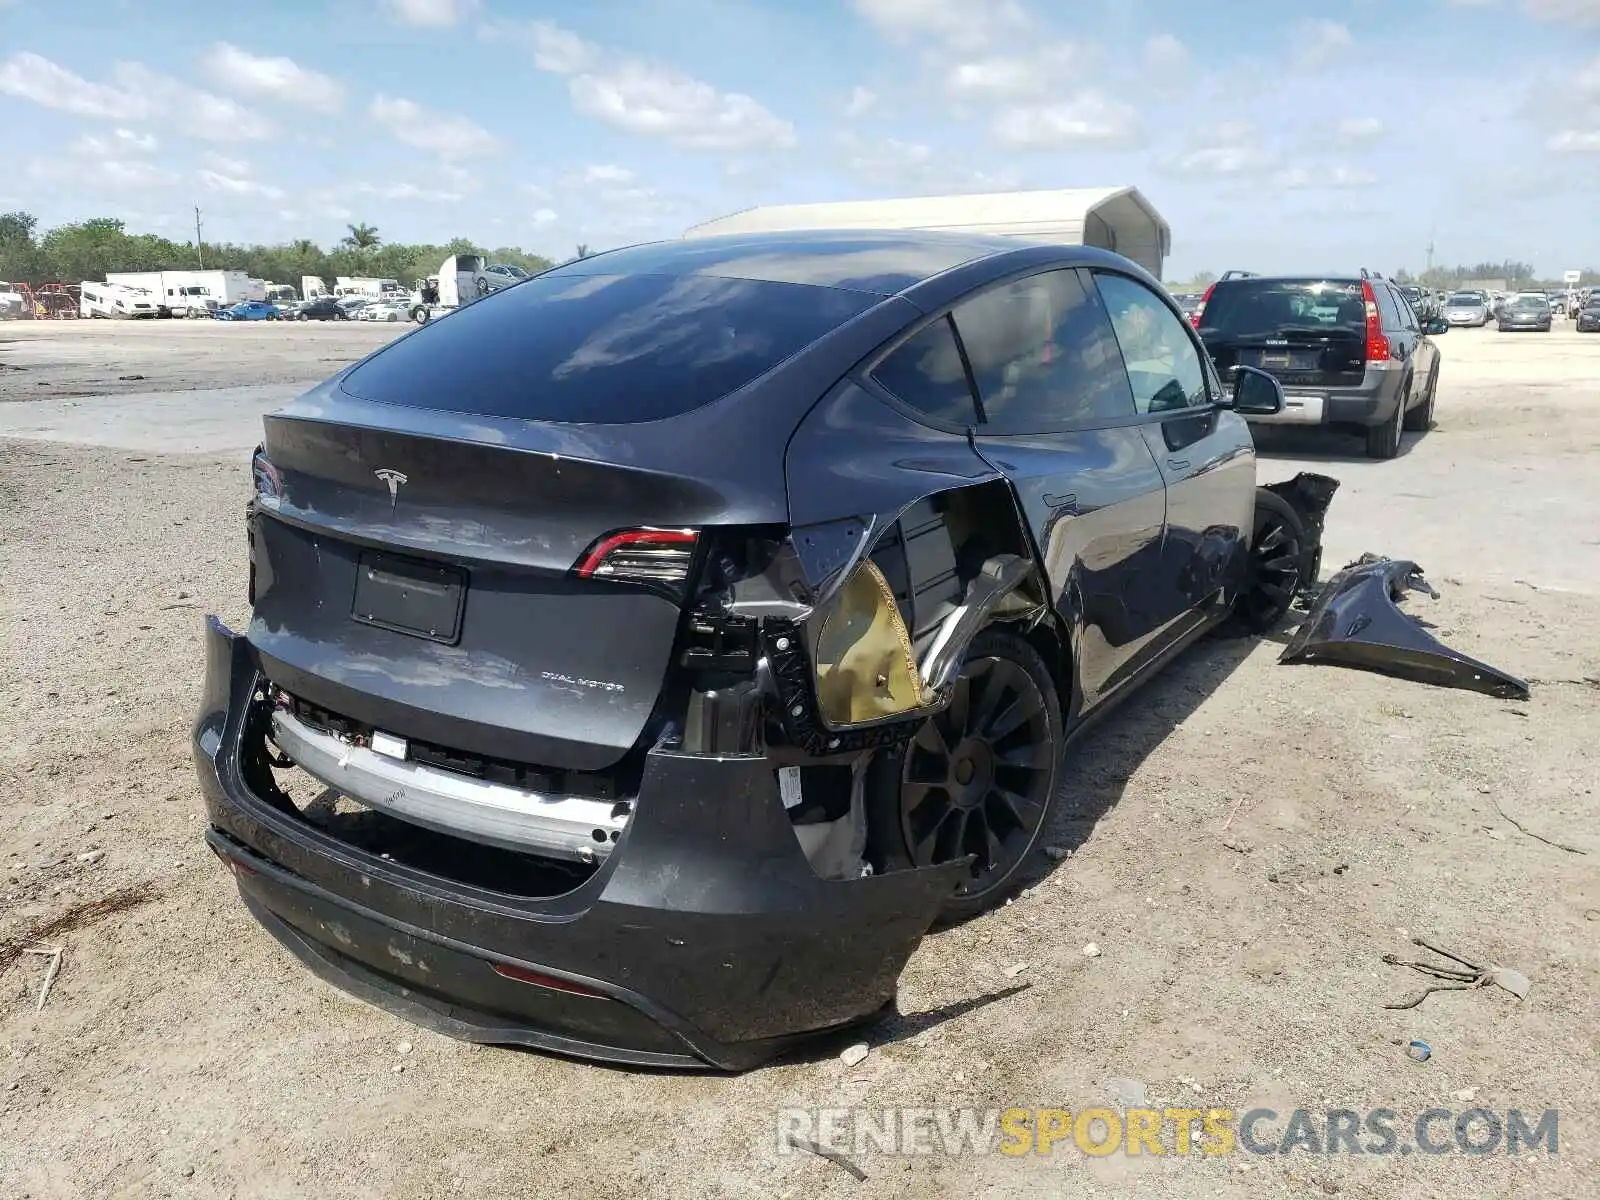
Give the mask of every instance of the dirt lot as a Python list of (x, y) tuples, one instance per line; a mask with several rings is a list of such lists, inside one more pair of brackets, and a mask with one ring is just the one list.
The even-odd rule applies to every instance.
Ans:
[[(520, 1052), (471, 1048), (410, 1026), (322, 985), (256, 926), (200, 838), (203, 820), (187, 748), (202, 614), (244, 619), (243, 455), (160, 453), (84, 422), (69, 444), (30, 431), (24, 377), (48, 375), (54, 396), (115, 393), (124, 373), (139, 393), (311, 382), (394, 331), (347, 327), (213, 329), (172, 324), (1, 328), (0, 396), (25, 402), (0, 407), (0, 450), (0, 942), (122, 887), (148, 889), (134, 906), (47, 941), (67, 951), (43, 1012), (34, 1009), (48, 962), (32, 955), (0, 969), (0, 1196), (411, 1197), (511, 1195), (896, 1196), (1594, 1196), (1600, 1172), (1600, 999), (1600, 337), (1458, 331), (1446, 337), (1437, 427), (1388, 464), (1343, 457), (1356, 443), (1271, 438), (1262, 478), (1290, 476), (1308, 458), (1346, 482), (1330, 513), (1328, 568), (1365, 549), (1420, 559), (1444, 597), (1425, 611), (1449, 643), (1535, 681), (1531, 703), (1510, 703), (1332, 668), (1277, 666), (1275, 641), (1212, 640), (1191, 652), (1072, 755), (1056, 842), (1076, 851), (1001, 912), (926, 939), (902, 978), (902, 1022), (872, 1031), (873, 1052), (856, 1068), (838, 1061), (841, 1044), (737, 1078), (627, 1073)], [(1425, 1108), (1560, 1109), (1560, 1155), (1088, 1157), (1063, 1142), (1050, 1157), (860, 1155), (864, 1184), (820, 1158), (777, 1152), (776, 1111), (784, 1106), (1092, 1106), (1141, 1082), (1152, 1102), (1195, 1107), (1397, 1109), (1402, 1143)], [(1421, 977), (1379, 961), (1415, 934), (1532, 977), (1525, 1002), (1497, 989), (1434, 996), (1408, 1013), (1379, 1007), (1415, 992)], [(1432, 1044), (1426, 1064), (1405, 1056), (1411, 1037)]]

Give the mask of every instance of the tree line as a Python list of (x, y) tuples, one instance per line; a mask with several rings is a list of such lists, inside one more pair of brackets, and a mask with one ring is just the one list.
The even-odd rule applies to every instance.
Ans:
[[(108, 272), (159, 270), (223, 269), (244, 271), (255, 278), (298, 286), (302, 276), (318, 276), (330, 282), (337, 276), (361, 276), (396, 279), (409, 287), (415, 280), (434, 274), (447, 256), (464, 253), (486, 254), (491, 263), (519, 266), (533, 273), (551, 267), (552, 260), (516, 247), (485, 248), (463, 237), (441, 244), (385, 243), (374, 225), (354, 224), (340, 244), (327, 250), (306, 238), (276, 245), (178, 242), (157, 235), (130, 233), (122, 220), (110, 217), (93, 218), (40, 231), (36, 217), (26, 212), (0, 213), (0, 280), (38, 285), (49, 282), (75, 283), (104, 279)], [(588, 247), (579, 247), (578, 257), (586, 256)]]

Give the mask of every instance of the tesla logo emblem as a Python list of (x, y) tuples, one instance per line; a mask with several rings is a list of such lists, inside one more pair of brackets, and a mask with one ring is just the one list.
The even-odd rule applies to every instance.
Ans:
[(392, 469), (385, 468), (373, 471), (375, 476), (387, 484), (391, 500), (391, 509), (396, 506), (399, 487), (408, 481), (407, 475)]

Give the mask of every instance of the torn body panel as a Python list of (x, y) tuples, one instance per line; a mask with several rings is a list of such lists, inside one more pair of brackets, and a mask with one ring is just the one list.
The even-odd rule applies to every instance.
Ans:
[(1333, 477), (1303, 471), (1289, 480), (1262, 486), (1289, 504), (1301, 518), (1306, 533), (1301, 547), (1300, 578), (1306, 590), (1314, 589), (1320, 577), (1322, 542), (1326, 513), (1341, 482)]
[(1438, 600), (1438, 593), (1424, 580), (1422, 570), (1415, 562), (1365, 555), (1333, 576), (1318, 596), (1306, 618), (1280, 656), (1280, 663), (1329, 663), (1377, 672), (1428, 684), (1472, 690), (1504, 699), (1528, 700), (1530, 693), (1525, 681), (1443, 645), (1397, 606), (1410, 591), (1420, 591)]

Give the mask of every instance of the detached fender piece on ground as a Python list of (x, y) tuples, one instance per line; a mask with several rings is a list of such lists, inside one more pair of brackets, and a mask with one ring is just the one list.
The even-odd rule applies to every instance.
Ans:
[(1437, 600), (1440, 596), (1424, 578), (1421, 566), (1409, 560), (1395, 560), (1367, 554), (1337, 573), (1319, 593), (1308, 615), (1281, 654), (1280, 663), (1329, 663), (1372, 671), (1419, 682), (1476, 691), (1504, 699), (1529, 700), (1529, 683), (1445, 646), (1429, 634), (1417, 620), (1397, 608), (1408, 591), (1420, 591)]

